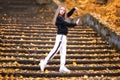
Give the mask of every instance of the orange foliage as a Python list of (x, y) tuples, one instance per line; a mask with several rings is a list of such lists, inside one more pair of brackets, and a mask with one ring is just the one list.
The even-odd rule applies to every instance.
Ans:
[[(116, 30), (116, 28), (120, 27), (120, 0), (116, 0), (112, 1), (108, 0), (108, 3), (105, 5), (101, 5), (94, 3), (97, 1), (95, 0), (66, 0), (66, 4), (69, 9), (70, 9), (75, 6), (79, 8), (79, 14), (80, 16), (84, 14), (89, 13), (96, 17), (98, 19), (104, 24), (105, 24), (111, 28), (111, 29)], [(78, 14), (73, 15), (76, 16), (78, 16)]]

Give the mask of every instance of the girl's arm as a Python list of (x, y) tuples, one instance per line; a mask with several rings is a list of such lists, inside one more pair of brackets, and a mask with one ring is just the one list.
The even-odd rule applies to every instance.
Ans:
[(76, 9), (75, 7), (73, 8), (67, 13), (67, 17), (70, 17)]

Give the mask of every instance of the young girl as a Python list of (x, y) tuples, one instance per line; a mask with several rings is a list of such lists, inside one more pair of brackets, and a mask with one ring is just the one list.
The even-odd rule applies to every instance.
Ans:
[(66, 45), (67, 39), (66, 41), (66, 36), (68, 32), (68, 27), (73, 27), (77, 25), (79, 21), (79, 19), (75, 22), (77, 23), (69, 23), (65, 21), (67, 17), (70, 17), (73, 13), (73, 12), (79, 8), (75, 7), (73, 9), (72, 8), (70, 12), (66, 13), (66, 8), (63, 6), (59, 6), (57, 10), (53, 20), (53, 24), (57, 26), (57, 32), (56, 39), (54, 47), (47, 56), (46, 58), (45, 56), (45, 59), (40, 61), (40, 67), (41, 71), (44, 71), (44, 69), (46, 65), (54, 56), (59, 50), (60, 52), (60, 67), (59, 71), (62, 72), (70, 72), (70, 70), (66, 68), (65, 64), (66, 62)]

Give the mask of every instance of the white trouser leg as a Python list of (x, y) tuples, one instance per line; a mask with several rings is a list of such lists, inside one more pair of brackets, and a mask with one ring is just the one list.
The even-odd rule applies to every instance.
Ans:
[(51, 60), (54, 56), (60, 49), (61, 48), (63, 35), (58, 35), (57, 34), (55, 43), (54, 47), (49, 53), (45, 59), (45, 63), (47, 64), (47, 62)]
[(60, 51), (60, 66), (64, 66), (66, 62), (66, 42), (67, 44), (66, 36), (64, 36), (62, 41), (62, 45)]

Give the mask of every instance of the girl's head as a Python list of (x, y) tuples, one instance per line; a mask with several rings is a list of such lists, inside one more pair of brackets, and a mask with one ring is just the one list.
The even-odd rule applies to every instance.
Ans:
[(65, 7), (60, 7), (59, 12), (58, 16), (59, 14), (59, 16), (63, 16), (64, 18), (66, 11)]
[(65, 20), (67, 18), (66, 13), (66, 8), (67, 7), (63, 6), (60, 5), (57, 9), (55, 13), (54, 19), (53, 20), (53, 24), (55, 24), (57, 16), (60, 16), (64, 18)]

